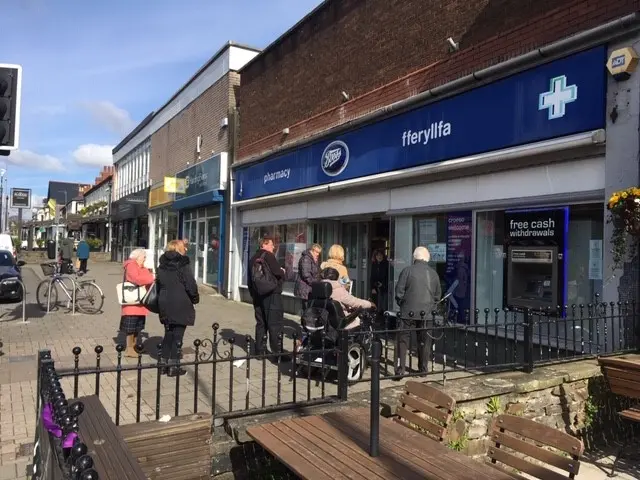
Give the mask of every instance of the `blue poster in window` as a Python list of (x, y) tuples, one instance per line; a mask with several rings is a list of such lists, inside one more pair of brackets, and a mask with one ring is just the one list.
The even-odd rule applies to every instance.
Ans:
[(457, 322), (463, 323), (467, 322), (466, 310), (470, 309), (470, 286), (472, 235), (472, 214), (470, 211), (447, 215), (447, 234), (445, 284), (448, 290), (442, 294), (451, 294), (449, 301), (453, 310), (458, 310)]

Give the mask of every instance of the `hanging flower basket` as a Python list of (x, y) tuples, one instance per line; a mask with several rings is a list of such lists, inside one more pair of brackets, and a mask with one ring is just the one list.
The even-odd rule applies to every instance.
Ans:
[[(609, 213), (609, 217), (608, 221), (613, 225), (614, 229), (611, 240), (613, 245), (613, 260), (616, 267), (625, 261), (628, 253), (635, 255), (635, 251), (638, 239), (640, 239), (640, 188), (634, 187), (629, 188), (616, 192), (610, 197), (607, 206)], [(630, 236), (633, 241), (631, 243), (632, 253), (627, 251), (628, 240)]]

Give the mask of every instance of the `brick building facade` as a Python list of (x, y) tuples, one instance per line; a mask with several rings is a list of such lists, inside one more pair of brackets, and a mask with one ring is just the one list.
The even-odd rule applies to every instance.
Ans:
[[(228, 43), (221, 49), (198, 71), (185, 84), (167, 103), (156, 111), (149, 125), (150, 142), (149, 247), (157, 260), (168, 242), (178, 237), (187, 238), (192, 245), (189, 250), (197, 280), (222, 289), (224, 282), (224, 253), (225, 235), (227, 166), (233, 153), (235, 94), (240, 78), (237, 70), (258, 53), (255, 49)], [(180, 179), (184, 183), (185, 191), (169, 192), (165, 187), (165, 177)]]
[[(640, 7), (639, 0), (481, 1), (458, 2), (328, 1), (311, 13), (241, 70), (242, 81), (237, 93), (240, 127), (237, 163), (233, 165), (234, 297), (247, 301), (248, 259), (263, 234), (276, 238), (276, 254), (285, 271), (285, 309), (295, 313), (301, 306), (294, 294), (299, 254), (311, 243), (342, 244), (354, 294), (363, 297), (372, 295), (370, 272), (373, 253), (380, 251), (389, 257), (387, 296), (380, 301), (384, 308), (397, 308), (392, 294), (402, 268), (412, 262), (412, 250), (419, 245), (428, 246), (444, 292), (449, 291), (458, 309), (493, 309), (520, 305), (537, 284), (548, 296), (548, 305), (589, 303), (598, 298), (613, 301), (638, 295), (637, 281), (630, 278), (634, 265), (617, 271), (611, 256), (611, 229), (604, 203), (612, 191), (639, 183), (637, 124), (638, 73), (625, 83), (607, 74), (605, 62), (619, 47), (639, 47)], [(554, 269), (538, 276), (517, 269), (512, 251), (542, 247)], [(549, 216), (539, 221), (556, 227), (544, 233), (520, 230), (512, 225), (538, 225), (537, 215)], [(448, 37), (458, 43), (459, 50), (448, 48)], [(456, 321), (483, 321), (461, 316)], [(538, 235), (549, 237), (533, 244)]]
[[(283, 148), (298, 140), (347, 122), (365, 114), (555, 41), (640, 9), (639, 0), (431, 0), (427, 2), (423, 0), (343, 0), (324, 2), (243, 69), (238, 101), (241, 120), (238, 160), (245, 161), (269, 151)], [(460, 51), (450, 52), (446, 40), (449, 36), (459, 43)], [(342, 91), (349, 95), (350, 100), (344, 102)], [(282, 135), (283, 128), (289, 128), (289, 134)]]

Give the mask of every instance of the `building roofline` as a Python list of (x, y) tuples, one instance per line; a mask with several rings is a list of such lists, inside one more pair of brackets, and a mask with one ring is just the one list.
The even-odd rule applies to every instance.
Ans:
[(108, 181), (109, 181), (113, 178), (113, 174), (109, 174), (108, 176), (104, 178), (100, 183), (95, 184), (89, 189), (85, 192), (83, 193), (82, 197), (85, 197), (100, 187)]
[(232, 41), (228, 41), (211, 57), (162, 105), (162, 106), (151, 113), (130, 133), (112, 150), (112, 155), (116, 153), (122, 148), (153, 119), (156, 115), (160, 113), (207, 69), (212, 64), (226, 51), (232, 47), (235, 47), (257, 52), (261, 52), (261, 50), (257, 48)]
[(154, 117), (156, 112), (153, 111), (145, 117), (125, 138), (112, 149), (112, 156), (116, 153), (122, 148), (149, 123)]
[(253, 58), (246, 63), (243, 67), (237, 71), (241, 73), (254, 63), (259, 60), (290, 36), (301, 26), (306, 23), (309, 19), (332, 3), (333, 0), (323, 0), (321, 3), (303, 17), (291, 27), (263, 49)]

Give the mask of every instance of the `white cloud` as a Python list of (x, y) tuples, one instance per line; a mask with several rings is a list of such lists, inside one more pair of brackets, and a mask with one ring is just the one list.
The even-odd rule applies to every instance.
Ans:
[(115, 133), (121, 135), (127, 135), (135, 127), (135, 123), (132, 119), (127, 111), (119, 107), (108, 101), (97, 101), (93, 102), (84, 102), (83, 106), (91, 115), (94, 121)]
[(97, 166), (112, 165), (112, 154), (113, 146), (109, 145), (84, 144), (79, 146), (72, 154), (76, 162), (82, 165)]
[(40, 154), (27, 150), (19, 150), (15, 151), (12, 151), (8, 157), (5, 157), (8, 163), (18, 166), (28, 168), (34, 168), (39, 170), (56, 171), (61, 171), (65, 169), (61, 161), (57, 158), (53, 156), (45, 154)]
[(34, 108), (33, 111), (34, 114), (39, 115), (53, 116), (62, 115), (67, 112), (65, 106), (61, 105), (41, 105)]

